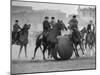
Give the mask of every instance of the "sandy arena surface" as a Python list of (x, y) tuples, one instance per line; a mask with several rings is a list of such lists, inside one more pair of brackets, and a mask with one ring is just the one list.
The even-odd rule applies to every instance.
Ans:
[(46, 61), (40, 60), (34, 60), (36, 61), (32, 60), (13, 60), (12, 63), (12, 74), (23, 73), (29, 73), (42, 72), (46, 72), (50, 71), (48, 72), (53, 71), (60, 71), (67, 70), (65, 71), (69, 70), (73, 70), (86, 69), (95, 69), (96, 67), (95, 62), (96, 64), (95, 59), (95, 57), (94, 56), (92, 57), (82, 57), (77, 59), (75, 58), (69, 60), (61, 61), (50, 60)]
[[(49, 60), (45, 61), (43, 60), (43, 56), (41, 51), (42, 50), (38, 49), (35, 60), (33, 60), (31, 59), (33, 55), (34, 51), (34, 46), (35, 48), (34, 44), (35, 42), (34, 40), (30, 41), (33, 43), (29, 43), (27, 48), (27, 52), (28, 58), (25, 58), (24, 47), (22, 50), (20, 58), (18, 58), (19, 48), (19, 46), (15, 45), (12, 46), (12, 59), (11, 64), (12, 62), (11, 67), (11, 73), (14, 74), (25, 73), (29, 73), (44, 72), (58, 71), (62, 71), (66, 70), (66, 71), (70, 70), (74, 70), (87, 69), (94, 69), (96, 68), (95, 55), (94, 56), (95, 52), (93, 52), (93, 50), (87, 49), (85, 53), (85, 56), (82, 56), (82, 54), (80, 50), (78, 51), (80, 55), (80, 58), (76, 59), (74, 55), (74, 52), (70, 60), (60, 61), (56, 61), (52, 59), (53, 60)], [(46, 59), (47, 57), (47, 51), (46, 53)], [(92, 56), (91, 57), (91, 53), (92, 51)]]

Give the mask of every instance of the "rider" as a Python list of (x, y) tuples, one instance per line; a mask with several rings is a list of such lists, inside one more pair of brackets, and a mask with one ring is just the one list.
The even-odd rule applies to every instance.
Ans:
[(80, 39), (81, 37), (80, 33), (78, 29), (78, 20), (76, 19), (76, 15), (73, 15), (73, 17), (69, 22), (69, 29), (72, 30), (72, 33), (75, 32), (77, 33), (73, 35), (77, 36), (77, 39)]
[(88, 26), (87, 27), (87, 31), (88, 33), (92, 31), (90, 30), (93, 30), (94, 24), (93, 26), (93, 22), (94, 21), (90, 20)]
[(18, 34), (19, 28), (21, 31), (21, 28), (18, 23), (18, 20), (15, 20), (15, 24), (13, 26), (14, 38), (15, 42), (17, 42), (18, 38)]
[(55, 17), (51, 17), (51, 21), (50, 23), (52, 30), (56, 24), (55, 19)]
[(74, 29), (78, 30), (78, 20), (76, 19), (76, 15), (73, 15), (72, 19), (67, 23), (71, 26), (69, 26), (72, 31)]
[(43, 22), (43, 35), (45, 35), (50, 29), (49, 19), (48, 16), (46, 16), (44, 21)]

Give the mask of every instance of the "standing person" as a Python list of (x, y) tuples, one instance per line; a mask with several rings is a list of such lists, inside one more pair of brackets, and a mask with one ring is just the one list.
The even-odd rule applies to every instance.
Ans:
[(49, 19), (48, 16), (46, 16), (44, 21), (43, 22), (43, 35), (45, 35), (50, 29)]
[(21, 30), (21, 28), (18, 23), (18, 20), (15, 20), (15, 24), (13, 26), (13, 34), (12, 34), (14, 37), (15, 43), (17, 41), (19, 37), (18, 34), (19, 30)]
[(76, 29), (78, 30), (78, 20), (76, 19), (76, 15), (73, 15), (72, 19), (67, 23), (71, 26), (69, 26), (71, 30)]
[(55, 19), (55, 17), (51, 17), (51, 23), (50, 21), (51, 28), (54, 28), (55, 24), (56, 24)]

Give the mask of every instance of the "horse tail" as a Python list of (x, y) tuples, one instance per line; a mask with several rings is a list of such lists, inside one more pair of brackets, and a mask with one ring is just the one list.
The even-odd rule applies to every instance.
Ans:
[(36, 45), (39, 46), (41, 45), (42, 40), (41, 36), (43, 35), (41, 34), (40, 33), (36, 39)]

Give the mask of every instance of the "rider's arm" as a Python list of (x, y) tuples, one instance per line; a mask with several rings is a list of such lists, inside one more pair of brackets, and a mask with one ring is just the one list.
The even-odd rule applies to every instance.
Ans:
[(18, 25), (19, 29), (23, 29), (19, 26)]

